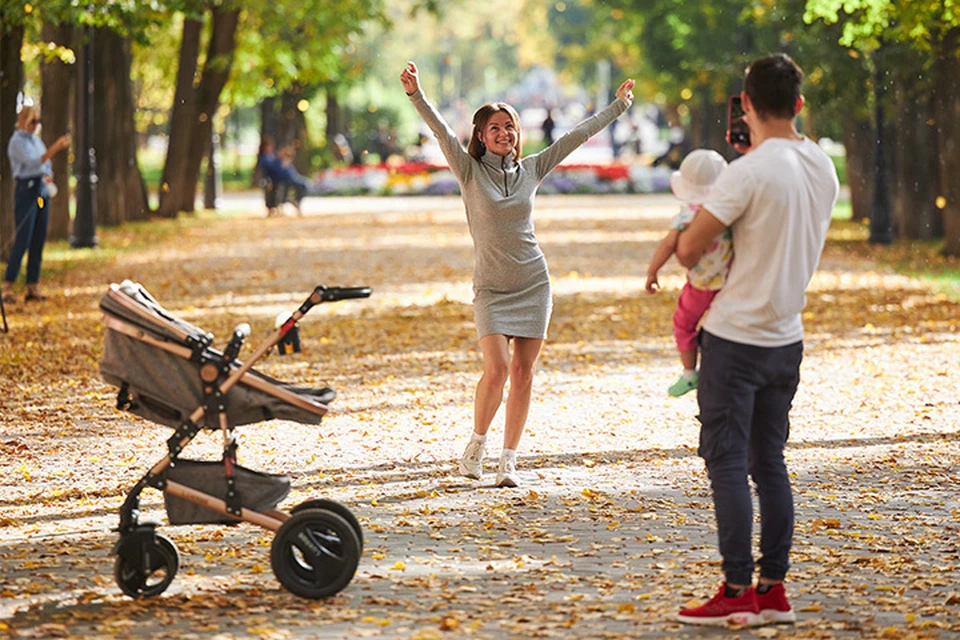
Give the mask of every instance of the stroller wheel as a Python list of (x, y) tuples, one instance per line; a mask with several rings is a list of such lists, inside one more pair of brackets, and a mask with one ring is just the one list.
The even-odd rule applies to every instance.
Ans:
[(329, 510), (317, 509), (304, 509), (292, 515), (278, 530), (271, 547), (271, 565), (277, 580), (291, 593), (304, 598), (317, 599), (339, 593), (352, 579), (358, 566), (360, 555), (360, 543), (352, 525), (341, 516)]
[(115, 562), (114, 575), (117, 584), (124, 594), (134, 598), (157, 596), (167, 589), (172, 582), (179, 567), (179, 554), (174, 544), (167, 537), (157, 534), (149, 537), (139, 537), (130, 541), (130, 547), (119, 553)]
[(356, 534), (360, 544), (359, 550), (362, 553), (364, 546), (364, 538), (362, 528), (356, 517), (347, 507), (340, 503), (327, 499), (311, 499), (297, 505), (291, 509), (290, 513), (295, 514), (306, 509), (322, 509), (333, 512), (346, 520), (351, 526)]

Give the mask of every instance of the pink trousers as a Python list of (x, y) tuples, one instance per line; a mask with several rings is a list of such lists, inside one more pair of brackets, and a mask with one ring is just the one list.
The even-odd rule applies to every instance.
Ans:
[(704, 290), (693, 286), (687, 281), (678, 299), (676, 308), (673, 318), (673, 324), (675, 340), (679, 351), (691, 351), (697, 349), (697, 333), (698, 325), (719, 290)]

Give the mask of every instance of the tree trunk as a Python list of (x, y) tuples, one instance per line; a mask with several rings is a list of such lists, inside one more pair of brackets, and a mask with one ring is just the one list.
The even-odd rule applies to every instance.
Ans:
[(14, 184), (9, 161), (6, 151), (7, 144), (15, 129), (17, 96), (22, 86), (24, 74), (20, 53), (24, 36), (24, 29), (22, 25), (5, 26), (0, 20), (0, 146), (0, 222), (0, 264), (5, 264), (12, 246), (15, 229), (14, 204)]
[[(261, 145), (269, 136), (276, 142), (278, 129), (278, 120), (276, 108), (276, 98), (272, 96), (263, 99), (259, 105), (260, 117), (260, 141)], [(251, 186), (254, 188), (260, 188), (264, 179), (263, 171), (259, 164), (259, 157), (258, 162), (255, 166), (256, 170), (252, 173), (251, 180)]]
[[(725, 140), (727, 123), (727, 114), (726, 105), (717, 105), (704, 102), (701, 106), (691, 110), (691, 120), (688, 135), (691, 149), (703, 148), (716, 150), (728, 160), (731, 160), (739, 155)], [(708, 100), (709, 96), (704, 92), (703, 99)]]
[(170, 218), (177, 216), (185, 184), (185, 172), (186, 158), (189, 153), (193, 124), (196, 119), (196, 90), (194, 83), (198, 62), (202, 21), (185, 18), (180, 48), (177, 79), (173, 106), (171, 112), (167, 152), (159, 190), (159, 200), (158, 215)]
[(239, 22), (240, 10), (215, 7), (212, 10), (212, 32), (205, 62), (196, 94), (197, 115), (193, 123), (189, 149), (184, 169), (184, 186), (181, 192), (180, 210), (190, 212), (194, 211), (201, 164), (209, 151), (214, 117), (218, 111), (220, 95), (229, 77), (236, 46), (236, 33)]
[(132, 42), (109, 28), (98, 28), (95, 33), (94, 62), (95, 89), (93, 97), (93, 114), (111, 114), (108, 118), (97, 118), (93, 130), (93, 145), (96, 150), (98, 183), (96, 208), (98, 224), (115, 225), (128, 221), (148, 219), (149, 213), (145, 187), (136, 158), (136, 134), (134, 120), (133, 88), (130, 79), (132, 57), (131, 50)]
[(960, 27), (953, 27), (947, 34), (941, 45), (936, 61), (935, 95), (936, 107), (936, 124), (939, 132), (938, 139), (940, 191), (937, 204), (942, 209), (945, 241), (943, 252), (949, 256), (960, 256), (960, 162), (960, 58), (957, 53), (960, 49)]
[[(68, 129), (72, 120), (72, 102), (76, 65), (68, 65), (58, 59), (41, 62), (41, 101), (43, 121), (42, 138), (48, 147)], [(69, 177), (69, 158), (67, 153), (57, 153), (51, 160), (56, 185), (59, 190), (59, 196), (51, 200), (49, 207), (48, 239), (68, 239), (71, 233)], [(52, 42), (62, 46), (73, 46), (73, 25), (55, 25), (45, 21), (43, 25), (41, 37), (44, 42)]]
[(873, 200), (876, 141), (873, 127), (870, 122), (849, 120), (843, 124), (843, 135), (846, 154), (846, 171), (852, 208), (852, 219), (857, 220), (869, 219)]
[(260, 130), (261, 140), (270, 135), (276, 142), (278, 131), (278, 121), (276, 105), (276, 98), (272, 96), (264, 98), (260, 104), (261, 126)]
[(360, 154), (352, 152), (355, 146), (349, 135), (347, 123), (350, 117), (347, 111), (339, 102), (336, 92), (336, 86), (332, 85), (326, 88), (326, 104), (325, 108), (326, 122), (325, 134), (327, 147), (331, 152), (331, 157), (337, 162), (353, 165), (361, 163)]
[(295, 83), (292, 87), (284, 92), (282, 97), (277, 139), (278, 147), (292, 143), (297, 151), (294, 162), (294, 166), (298, 172), (304, 175), (308, 174), (310, 170), (309, 150), (307, 146), (309, 138), (304, 113), (300, 111), (298, 105), (303, 96), (303, 87)]
[(931, 101), (922, 97), (908, 84), (910, 80), (904, 77), (897, 85), (897, 116), (891, 149), (894, 172), (892, 183), (893, 226), (896, 237), (929, 240), (942, 235), (942, 215), (935, 205), (938, 174), (936, 159), (937, 153), (935, 132), (929, 122), (933, 116)]
[(941, 238), (945, 235), (944, 224), (944, 215), (937, 203), (941, 179), (938, 152), (938, 133), (935, 124), (935, 105), (933, 99), (928, 99), (926, 107), (926, 118), (917, 125), (923, 130), (919, 137), (925, 140), (926, 149), (923, 161), (926, 168), (928, 201), (934, 205), (927, 208), (923, 224), (924, 228), (920, 235), (920, 239), (932, 239)]
[(336, 92), (336, 86), (331, 86), (326, 88), (326, 104), (325, 108), (326, 124), (326, 128), (325, 133), (328, 146), (332, 144), (337, 133), (345, 133), (345, 124), (342, 111)]

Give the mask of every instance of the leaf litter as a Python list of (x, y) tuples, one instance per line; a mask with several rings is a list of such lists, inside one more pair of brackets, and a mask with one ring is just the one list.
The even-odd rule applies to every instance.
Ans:
[[(452, 199), (389, 200), (352, 214), (349, 200), (324, 201), (305, 218), (209, 217), (155, 222), (150, 244), (137, 245), (129, 230), (102, 229), (101, 244), (135, 248), (52, 261), (50, 287), (63, 293), (40, 305), (10, 305), (11, 333), (0, 337), (0, 559), (0, 633), (16, 637), (292, 638), (296, 637), (491, 638), (701, 638), (703, 633), (670, 622), (677, 608), (709, 597), (720, 577), (708, 480), (697, 454), (696, 397), (668, 398), (665, 391), (678, 369), (669, 323), (684, 273), (674, 262), (663, 271), (664, 291), (653, 297), (641, 291), (647, 262), (675, 206), (669, 197), (541, 198), (536, 229), (554, 275), (555, 307), (519, 459), (524, 486), (509, 492), (460, 478), (453, 471), (472, 424), (472, 397), (480, 367), (470, 304), (471, 249), (459, 201)], [(787, 453), (797, 501), (797, 527), (789, 589), (800, 619), (797, 625), (734, 631), (742, 638), (948, 638), (960, 632), (960, 487), (958, 306), (918, 280), (897, 275), (846, 241), (850, 230), (838, 224), (808, 294), (806, 349)], [(110, 555), (118, 509), (128, 488), (161, 456), (169, 430), (114, 410), (115, 392), (96, 373), (104, 334), (97, 305), (109, 282), (139, 280), (170, 310), (224, 339), (238, 322), (251, 322), (254, 344), (271, 330), (277, 313), (294, 309), (316, 284), (373, 286), (373, 298), (318, 307), (302, 321), (303, 354), (266, 359), (257, 369), (288, 381), (338, 389), (332, 412), (320, 427), (276, 421), (239, 429), (241, 465), (293, 476), (293, 491), (285, 506), (320, 495), (345, 503), (363, 523), (367, 543), (357, 576), (344, 592), (323, 602), (303, 601), (281, 590), (268, 568), (271, 535), (253, 527), (161, 527), (181, 550), (181, 570), (164, 596), (139, 602), (122, 597), (113, 582)], [(161, 497), (147, 491), (144, 518), (164, 522)], [(218, 439), (201, 437), (190, 457), (217, 458)], [(502, 412), (494, 424), (488, 449), (495, 456), (502, 433)]]

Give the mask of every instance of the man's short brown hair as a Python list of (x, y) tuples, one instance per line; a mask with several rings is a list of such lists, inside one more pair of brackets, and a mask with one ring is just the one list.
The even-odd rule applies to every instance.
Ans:
[(777, 53), (755, 61), (748, 67), (744, 83), (744, 90), (750, 99), (753, 108), (762, 119), (769, 117), (792, 119), (796, 114), (796, 105), (801, 96), (802, 70), (787, 54)]

